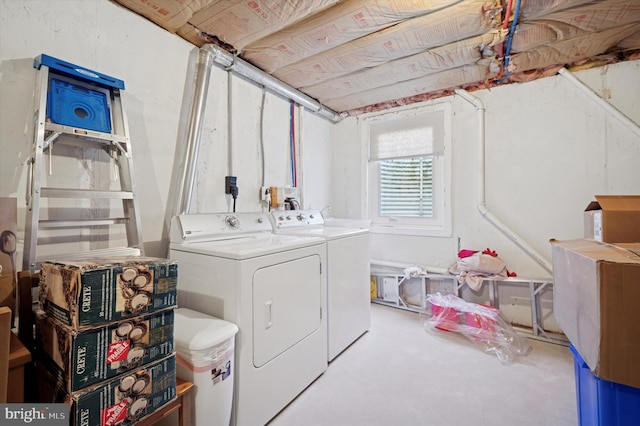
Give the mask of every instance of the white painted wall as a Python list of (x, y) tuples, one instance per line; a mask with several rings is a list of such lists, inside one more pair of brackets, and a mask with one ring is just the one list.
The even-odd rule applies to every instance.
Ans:
[[(583, 210), (596, 194), (640, 194), (640, 138), (572, 85), (560, 75), (527, 83), (509, 85), (471, 93), (483, 101), (486, 109), (486, 204), (489, 210), (515, 234), (551, 263), (550, 239), (583, 238)], [(453, 98), (452, 145), (452, 184), (453, 234), (450, 238), (371, 234), (371, 258), (390, 262), (446, 268), (456, 261), (458, 250), (462, 248), (480, 250), (488, 247), (496, 251), (510, 270), (525, 278), (542, 278), (552, 276), (478, 212), (479, 149), (476, 112), (473, 106), (458, 96)], [(366, 141), (360, 141), (360, 147), (354, 147), (360, 126), (354, 117), (335, 125), (334, 216), (365, 217), (367, 198), (366, 173)], [(640, 60), (576, 72), (576, 77), (585, 82), (633, 120), (640, 124)], [(528, 290), (507, 289), (500, 299), (505, 304), (521, 305), (522, 309), (511, 316), (522, 324), (528, 324), (529, 307)], [(552, 305), (552, 292), (546, 292), (542, 305), (549, 331), (557, 328), (549, 316)], [(488, 295), (486, 290), (475, 294), (464, 294), (467, 299), (486, 302)]]
[[(36, 72), (32, 66), (33, 58), (42, 53), (124, 80), (126, 87), (122, 97), (128, 113), (145, 247), (148, 256), (166, 256), (169, 218), (175, 209), (176, 189), (184, 147), (178, 140), (185, 83), (193, 81), (193, 74), (188, 72), (189, 60), (196, 47), (109, 0), (0, 0), (0, 196), (18, 198), (20, 238), (24, 232), (26, 164), (31, 148), (33, 99)], [(262, 106), (262, 90), (252, 83), (237, 77), (232, 78), (232, 148), (230, 153), (227, 108), (228, 79), (226, 71), (214, 65), (210, 81), (195, 188), (190, 212), (229, 212), (233, 203), (224, 193), (224, 177), (231, 172), (238, 177), (239, 193), (236, 211), (258, 211), (267, 207), (258, 199), (262, 180), (262, 162), (260, 152), (260, 113)], [(321, 208), (330, 203), (329, 181), (330, 177), (332, 124), (299, 108), (298, 151), (304, 154), (299, 161), (299, 181), (305, 183), (303, 207)], [(265, 182), (267, 186), (291, 186), (289, 138), (289, 102), (268, 92), (265, 97), (264, 118)], [(56, 158), (54, 170), (85, 181), (95, 179), (87, 176), (91, 171), (79, 166), (76, 158)], [(108, 162), (98, 166), (108, 179)]]
[[(560, 75), (527, 83), (509, 85), (471, 93), (484, 102), (486, 110), (486, 204), (490, 211), (534, 249), (551, 261), (550, 239), (583, 238), (583, 210), (596, 194), (640, 194), (640, 138), (587, 97)], [(372, 235), (372, 256), (377, 259), (430, 266), (447, 267), (454, 262), (459, 248), (478, 249), (495, 249), (510, 269), (525, 277), (541, 277), (551, 275), (480, 215), (477, 208), (478, 194), (478, 155), (477, 118), (474, 107), (458, 96), (453, 96), (452, 152), (453, 160), (453, 234), (451, 238), (380, 235)], [(335, 126), (334, 216), (363, 217), (366, 211), (366, 183), (362, 162), (366, 160), (366, 141), (360, 141), (360, 147), (353, 147), (358, 134), (358, 120), (351, 117)], [(634, 121), (640, 124), (640, 60), (576, 72), (576, 76), (602, 95)], [(348, 182), (347, 189), (337, 192), (343, 182)]]

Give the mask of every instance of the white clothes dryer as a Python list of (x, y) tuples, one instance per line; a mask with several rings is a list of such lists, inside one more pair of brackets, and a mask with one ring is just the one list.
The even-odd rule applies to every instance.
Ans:
[(232, 424), (244, 426), (264, 425), (327, 369), (326, 277), (325, 273), (326, 255), (324, 240), (320, 238), (274, 235), (267, 213), (228, 213), (183, 215), (173, 218), (171, 226), (170, 258), (178, 262), (178, 305), (237, 324), (239, 328), (235, 344), (235, 379)]
[(330, 362), (370, 328), (370, 275), (369, 232), (368, 228), (326, 226), (320, 211), (314, 210), (292, 210), (288, 211), (272, 211), (270, 215), (275, 234), (319, 237), (326, 241), (327, 273), (328, 344), (327, 351), (327, 358)]

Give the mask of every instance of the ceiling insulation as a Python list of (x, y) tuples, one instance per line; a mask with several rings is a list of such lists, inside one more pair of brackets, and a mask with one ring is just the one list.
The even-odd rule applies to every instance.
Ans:
[(560, 67), (600, 65), (640, 57), (640, 0), (280, 0), (113, 0), (198, 46), (213, 42), (339, 113), (345, 111), (352, 115), (430, 99), (453, 93), (455, 88), (474, 89), (530, 80), (556, 73)]

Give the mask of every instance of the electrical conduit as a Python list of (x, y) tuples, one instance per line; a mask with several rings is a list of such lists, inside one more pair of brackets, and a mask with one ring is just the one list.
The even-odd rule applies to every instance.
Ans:
[(477, 113), (478, 129), (479, 159), (478, 182), (478, 201), (477, 206), (480, 214), (495, 226), (499, 230), (546, 270), (552, 273), (552, 266), (543, 256), (530, 246), (489, 211), (486, 205), (485, 197), (486, 193), (485, 182), (485, 107), (481, 100), (462, 89), (456, 89), (455, 93), (475, 107)]

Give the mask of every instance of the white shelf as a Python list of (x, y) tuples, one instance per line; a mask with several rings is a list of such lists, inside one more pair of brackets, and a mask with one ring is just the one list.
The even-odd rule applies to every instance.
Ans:
[[(371, 302), (417, 312), (422, 312), (426, 307), (426, 295), (438, 292), (442, 294), (454, 294), (459, 297), (466, 284), (458, 284), (457, 276), (451, 275), (425, 273), (415, 277), (405, 278), (404, 274), (394, 274), (387, 271), (383, 272), (375, 272), (372, 267), (372, 275), (376, 276), (377, 292), (378, 297), (372, 298)], [(558, 344), (568, 345), (569, 341), (563, 334), (543, 329), (541, 318), (540, 295), (544, 290), (552, 289), (553, 283), (552, 278), (529, 278), (512, 277), (497, 280), (487, 279), (483, 280), (483, 285), (488, 285), (489, 304), (500, 310), (500, 283), (527, 287), (529, 292), (531, 315), (531, 328), (516, 324), (511, 324), (517, 331), (531, 338)], [(413, 287), (409, 291), (409, 286)]]

